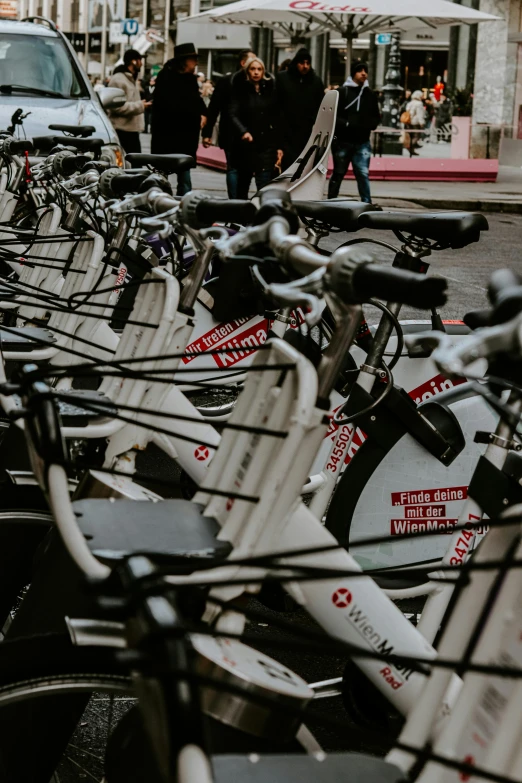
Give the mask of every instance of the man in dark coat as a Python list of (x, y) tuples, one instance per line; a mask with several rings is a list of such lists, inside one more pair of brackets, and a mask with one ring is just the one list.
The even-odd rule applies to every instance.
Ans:
[(301, 47), (291, 62), (287, 70), (281, 71), (276, 75), (276, 86), (281, 113), (283, 119), (284, 139), (284, 149), (283, 168), (288, 168), (304, 150), (316, 119), (319, 107), (324, 96), (324, 84), (311, 66), (311, 56), (307, 49)]
[[(164, 154), (181, 153), (190, 155), (196, 158), (200, 132), (205, 123), (207, 110), (200, 93), (195, 69), (198, 61), (198, 54), (194, 44), (187, 43), (175, 46), (174, 58), (168, 61), (158, 75), (155, 86), (152, 110), (152, 129), (151, 150), (152, 154)], [(183, 196), (192, 189), (190, 171), (178, 174), (177, 195)]]
[(376, 94), (368, 86), (368, 65), (359, 61), (352, 64), (351, 75), (342, 87), (338, 88), (339, 98), (334, 141), (332, 145), (334, 168), (328, 190), (328, 198), (338, 197), (341, 184), (351, 162), (357, 182), (361, 202), (371, 203), (369, 176), (369, 166), (371, 155), (370, 134), (380, 123), (380, 113)]
[(245, 63), (256, 54), (249, 50), (242, 50), (239, 55), (239, 70), (234, 73), (228, 73), (219, 80), (212, 95), (207, 111), (207, 120), (202, 144), (207, 147), (211, 145), (214, 127), (219, 115), (218, 146), (224, 150), (227, 162), (226, 183), (229, 198), (237, 198), (238, 176), (237, 168), (233, 165), (232, 140), (234, 136), (230, 114), (230, 107), (234, 82), (239, 79), (245, 81), (245, 75), (243, 70)]

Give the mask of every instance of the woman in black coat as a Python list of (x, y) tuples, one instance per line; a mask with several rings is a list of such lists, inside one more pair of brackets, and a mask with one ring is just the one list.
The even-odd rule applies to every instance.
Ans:
[(238, 198), (247, 198), (252, 177), (254, 177), (258, 190), (267, 185), (274, 178), (274, 167), (280, 164), (283, 155), (281, 140), (281, 120), (276, 95), (274, 78), (266, 74), (263, 62), (258, 58), (251, 58), (244, 66), (246, 78), (235, 80), (230, 109), (230, 116), (236, 137), (233, 146), (233, 165), (238, 171)]
[[(193, 44), (182, 44), (175, 47), (175, 57), (167, 62), (158, 75), (153, 96), (151, 153), (156, 154), (184, 153), (196, 157), (200, 133), (206, 119), (206, 106), (201, 97), (195, 69), (198, 61), (197, 51)], [(178, 174), (177, 195), (182, 196), (192, 189), (190, 171)]]

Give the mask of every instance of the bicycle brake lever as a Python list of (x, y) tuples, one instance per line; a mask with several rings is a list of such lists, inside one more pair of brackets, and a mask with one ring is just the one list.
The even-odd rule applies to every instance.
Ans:
[(304, 318), (309, 327), (313, 327), (320, 321), (323, 309), (317, 296), (302, 290), (295, 285), (301, 281), (293, 281), (289, 284), (283, 283), (278, 283), (270, 284), (266, 282), (259, 271), (258, 266), (253, 266), (251, 272), (261, 286), (264, 293), (283, 304), (295, 307), (301, 305), (307, 308)]

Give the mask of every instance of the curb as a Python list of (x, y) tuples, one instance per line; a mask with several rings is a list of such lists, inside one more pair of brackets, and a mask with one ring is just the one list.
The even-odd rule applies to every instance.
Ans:
[[(522, 214), (522, 201), (466, 200), (430, 199), (410, 197), (409, 201), (423, 207), (432, 209), (451, 210), (479, 212), (499, 212), (515, 214)], [(376, 200), (380, 201), (389, 199), (382, 199), (376, 196)], [(389, 200), (398, 200), (390, 198)]]

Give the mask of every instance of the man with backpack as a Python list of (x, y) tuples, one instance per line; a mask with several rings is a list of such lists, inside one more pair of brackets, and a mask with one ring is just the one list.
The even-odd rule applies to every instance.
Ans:
[(336, 198), (339, 194), (341, 184), (351, 161), (357, 184), (361, 201), (371, 203), (369, 176), (369, 166), (371, 155), (370, 134), (380, 123), (380, 113), (376, 94), (368, 86), (368, 65), (359, 61), (352, 64), (350, 76), (342, 87), (338, 88), (339, 98), (334, 140), (332, 147), (334, 162), (334, 170), (329, 183), (328, 198)]

